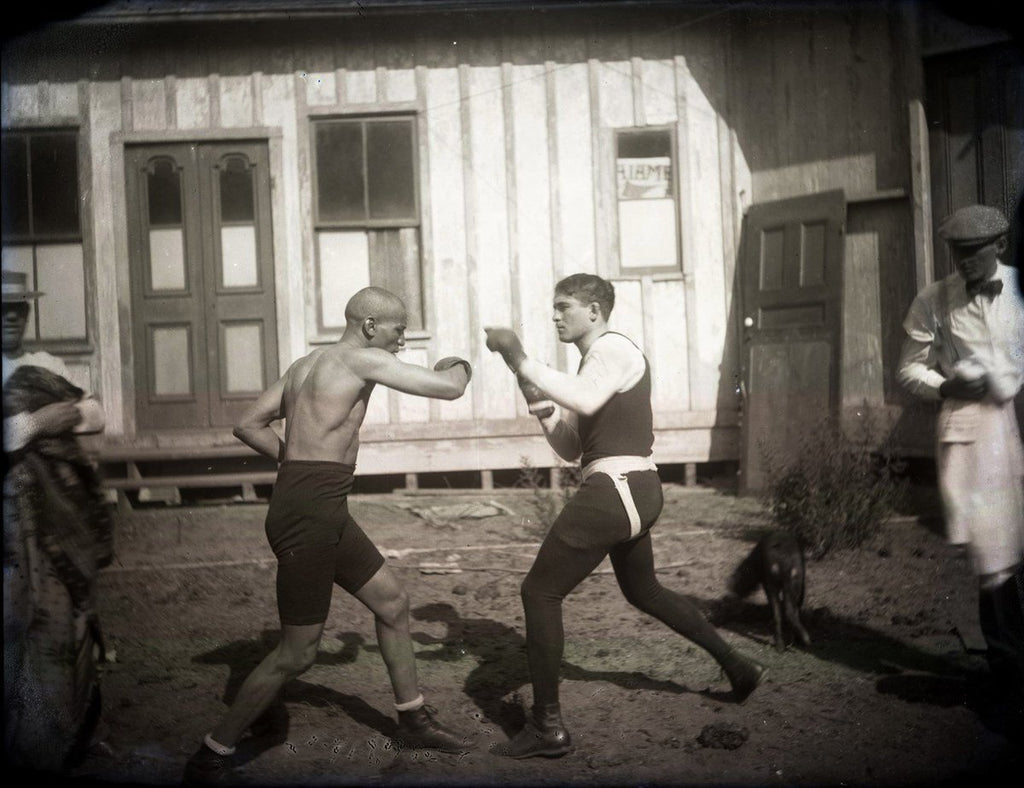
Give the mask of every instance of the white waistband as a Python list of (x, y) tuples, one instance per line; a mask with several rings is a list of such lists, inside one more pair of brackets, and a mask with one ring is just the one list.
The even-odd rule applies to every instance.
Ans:
[(583, 480), (587, 479), (595, 473), (604, 473), (611, 477), (635, 471), (658, 470), (651, 456), (644, 457), (623, 455), (606, 457), (591, 461), (582, 470)]

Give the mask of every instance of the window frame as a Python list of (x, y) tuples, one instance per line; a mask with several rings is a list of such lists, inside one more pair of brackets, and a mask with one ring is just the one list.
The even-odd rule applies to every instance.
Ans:
[(38, 119), (28, 123), (13, 122), (0, 128), (3, 136), (51, 135), (65, 133), (74, 135), (75, 139), (78, 222), (78, 233), (55, 233), (43, 235), (0, 234), (0, 247), (29, 247), (32, 251), (31, 288), (38, 288), (38, 249), (45, 246), (75, 244), (81, 246), (83, 283), (84, 337), (39, 338), (39, 309), (32, 309), (31, 316), (34, 326), (35, 336), (24, 340), (24, 348), (29, 351), (44, 350), (60, 356), (91, 355), (96, 351), (95, 340), (98, 330), (98, 317), (95, 306), (95, 275), (92, 263), (95, 255), (91, 229), (91, 196), (84, 184), (90, 174), (90, 161), (87, 135), (77, 118), (58, 117), (50, 124), (40, 123)]
[[(422, 172), (425, 124), (422, 120), (423, 108), (417, 104), (403, 103), (389, 106), (363, 105), (348, 111), (344, 108), (310, 108), (305, 117), (305, 138), (308, 144), (310, 221), (308, 225), (313, 248), (310, 263), (315, 295), (311, 303), (310, 343), (314, 346), (336, 342), (343, 330), (340, 326), (325, 326), (320, 295), (323, 272), (318, 236), (325, 232), (363, 231), (368, 234), (381, 230), (412, 230), (416, 233), (417, 261), (420, 270), (419, 298), (422, 327), (406, 329), (406, 340), (415, 344), (431, 337), (428, 273), (428, 261), (424, 237), (429, 219), (424, 217), (424, 206), (430, 203), (422, 191), (427, 180)], [(411, 147), (412, 191), (415, 215), (405, 219), (322, 220), (320, 215), (317, 133), (318, 124), (334, 122), (370, 122), (379, 121), (408, 121)], [(363, 146), (364, 172), (366, 154)]]
[[(334, 114), (313, 116), (309, 118), (313, 227), (314, 231), (334, 229), (380, 229), (414, 227), (422, 227), (422, 208), (420, 195), (419, 118), (416, 112), (403, 110), (383, 112), (361, 112), (353, 114)], [(365, 124), (376, 121), (408, 121), (410, 145), (412, 156), (412, 179), (413, 215), (409, 217), (386, 219), (328, 220), (320, 217), (320, 186), (317, 141), (317, 126), (334, 123), (361, 124), (363, 131), (362, 159), (364, 179), (364, 208), (367, 197), (365, 192), (368, 187), (365, 136)]]
[[(684, 270), (683, 249), (684, 251), (681, 196), (682, 192), (680, 156), (678, 141), (678, 131), (675, 124), (659, 124), (655, 125), (618, 127), (610, 129), (612, 133), (611, 146), (612, 160), (611, 164), (613, 188), (613, 214), (612, 218), (615, 223), (615, 261), (618, 277), (634, 278), (646, 276), (669, 277), (682, 277)], [(669, 141), (669, 152), (672, 171), (670, 180), (671, 198), (674, 203), (673, 217), (675, 224), (675, 262), (669, 265), (651, 266), (627, 266), (622, 263), (622, 229), (620, 219), (619, 205), (622, 201), (618, 193), (618, 176), (619, 142), (622, 136), (643, 134), (647, 132), (667, 132)]]
[[(39, 233), (32, 226), (27, 234), (14, 233), (10, 235), (4, 234), (3, 245), (31, 245), (82, 242), (81, 177), (81, 136), (79, 127), (55, 127), (44, 127), (4, 128), (1, 136), (8, 138), (27, 138), (31, 141), (35, 137), (73, 136), (76, 155), (76, 179), (78, 195), (76, 217), (78, 226), (76, 232)], [(28, 193), (27, 208), (30, 224), (32, 224), (33, 199), (32, 194), (31, 153), (27, 162)]]

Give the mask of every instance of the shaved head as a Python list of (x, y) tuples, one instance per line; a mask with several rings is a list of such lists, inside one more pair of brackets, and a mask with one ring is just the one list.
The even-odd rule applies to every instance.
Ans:
[(369, 317), (377, 318), (384, 317), (396, 318), (405, 315), (406, 309), (403, 300), (389, 291), (376, 287), (366, 287), (354, 294), (347, 303), (345, 310), (346, 322), (350, 325), (359, 326)]

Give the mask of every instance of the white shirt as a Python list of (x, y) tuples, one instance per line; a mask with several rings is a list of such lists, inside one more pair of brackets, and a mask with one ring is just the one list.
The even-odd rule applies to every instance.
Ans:
[(59, 358), (44, 351), (39, 351), (32, 353), (27, 352), (13, 358), (3, 355), (2, 360), (2, 385), (6, 386), (9, 379), (16, 370), (23, 366), (37, 366), (48, 370), (70, 381), (69, 371), (65, 363)]
[(970, 360), (981, 366), (989, 376), (989, 397), (1002, 403), (1014, 397), (1024, 385), (1024, 300), (1019, 289), (1016, 269), (999, 263), (992, 278), (1003, 281), (1003, 291), (992, 299), (985, 295), (968, 298), (964, 278), (955, 273), (924, 288), (912, 303), (903, 325), (907, 334), (898, 369), (898, 381), (914, 394), (926, 399), (940, 399), (939, 386), (954, 375), (954, 364)]
[(583, 358), (576, 375), (565, 373), (528, 358), (523, 361), (518, 373), (539, 387), (549, 398), (560, 406), (552, 415), (540, 420), (549, 443), (559, 456), (570, 461), (578, 458), (581, 450), (578, 432), (578, 414), (591, 415), (605, 405), (614, 394), (632, 389), (643, 376), (646, 368), (643, 354), (637, 346), (623, 335), (608, 331), (594, 341)]

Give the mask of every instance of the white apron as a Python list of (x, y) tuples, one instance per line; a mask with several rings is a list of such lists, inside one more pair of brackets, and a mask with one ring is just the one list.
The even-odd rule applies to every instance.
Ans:
[(937, 464), (939, 485), (945, 509), (948, 541), (967, 545), (977, 575), (996, 573), (1024, 561), (1024, 449), (1012, 399), (1000, 405), (989, 401), (972, 402), (945, 399), (940, 412), (937, 433)]

